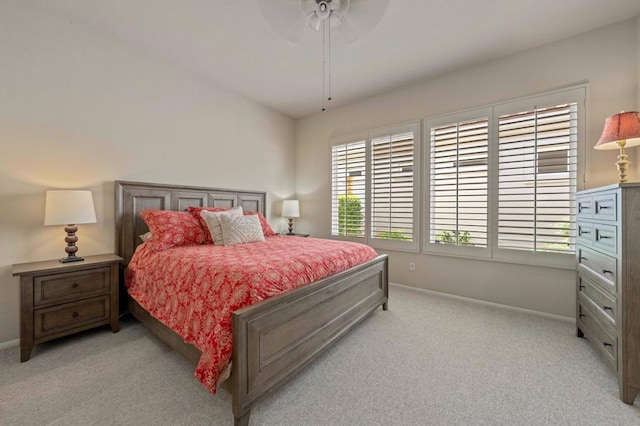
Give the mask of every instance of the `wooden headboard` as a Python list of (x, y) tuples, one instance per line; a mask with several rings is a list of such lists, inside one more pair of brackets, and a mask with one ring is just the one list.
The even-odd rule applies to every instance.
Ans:
[(127, 265), (138, 245), (142, 243), (139, 236), (149, 230), (139, 214), (143, 209), (153, 209), (182, 211), (189, 207), (229, 207), (242, 206), (244, 211), (255, 211), (265, 214), (266, 198), (266, 192), (229, 190), (213, 188), (146, 183), (121, 181), (115, 181), (116, 197), (115, 203), (116, 209), (115, 221), (116, 225), (116, 238), (117, 254), (124, 259), (124, 264)]

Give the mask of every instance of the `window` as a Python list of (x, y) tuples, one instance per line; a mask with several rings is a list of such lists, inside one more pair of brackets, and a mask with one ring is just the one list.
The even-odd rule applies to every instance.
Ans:
[(419, 146), (417, 142), (418, 122), (405, 125), (395, 126), (371, 131), (363, 135), (334, 139), (332, 149), (332, 236), (347, 239), (358, 239), (378, 248), (418, 251), (419, 199), (418, 195), (419, 157), (417, 153)]
[(486, 248), (488, 243), (488, 168), (489, 118), (480, 112), (478, 117), (456, 121), (445, 119), (430, 123), (430, 211), (429, 244), (440, 244), (439, 251), (452, 251), (451, 246), (460, 246), (480, 248)]
[(364, 213), (366, 209), (365, 181), (366, 177), (366, 160), (365, 141), (363, 140), (332, 147), (332, 235), (337, 236), (365, 238)]
[(498, 132), (498, 217), (497, 249), (541, 253), (561, 253), (574, 255), (575, 251), (575, 212), (574, 203), (577, 186), (578, 130), (578, 109), (583, 100), (560, 103), (558, 98), (547, 99), (541, 98), (530, 104), (530, 109), (508, 104), (496, 108)]
[(578, 179), (580, 141), (584, 139), (584, 108), (586, 88), (582, 87), (427, 120), (425, 125), (427, 162), (430, 166), (425, 190), (428, 201), (425, 251), (552, 266), (567, 267), (572, 266), (575, 249), (575, 215), (574, 202)]

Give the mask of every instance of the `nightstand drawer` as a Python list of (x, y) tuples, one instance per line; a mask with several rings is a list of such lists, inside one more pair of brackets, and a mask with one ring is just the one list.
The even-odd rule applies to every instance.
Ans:
[(110, 314), (110, 300), (109, 296), (103, 296), (76, 302), (60, 305), (49, 308), (39, 309), (34, 312), (34, 337), (37, 339), (58, 333), (98, 322), (108, 323)]
[(110, 271), (109, 267), (102, 267), (89, 270), (49, 275), (34, 278), (34, 306), (39, 306), (77, 300), (108, 293), (110, 286)]
[(614, 370), (617, 370), (617, 339), (608, 332), (605, 329), (597, 319), (595, 314), (581, 303), (579, 303), (579, 321), (583, 324), (586, 337), (597, 351), (601, 353), (605, 359)]
[(604, 323), (605, 322), (615, 330), (617, 310), (617, 305), (615, 297), (606, 292), (601, 290), (595, 283), (585, 276), (579, 276), (579, 281), (578, 296), (580, 301), (591, 309), (600, 313)]
[(578, 261), (579, 265), (583, 265), (607, 281), (610, 281), (613, 285), (613, 287), (617, 287), (617, 259), (588, 248), (578, 246)]

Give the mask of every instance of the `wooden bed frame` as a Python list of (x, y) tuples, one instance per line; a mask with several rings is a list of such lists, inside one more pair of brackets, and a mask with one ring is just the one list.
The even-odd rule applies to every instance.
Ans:
[[(388, 255), (380, 255), (375, 259), (345, 271), (233, 312), (233, 340), (232, 373), (225, 386), (231, 393), (235, 425), (248, 425), (251, 407), (263, 397), (290, 378), (379, 306), (386, 310), (388, 301)], [(116, 236), (118, 253), (124, 260), (125, 269), (140, 241), (138, 236), (149, 230), (138, 213), (145, 209), (183, 210), (190, 206), (205, 207), (227, 207), (242, 206), (245, 211), (257, 211), (265, 213), (266, 197), (265, 192), (237, 191), (198, 187), (116, 181)], [(126, 296), (129, 312), (161, 339), (196, 365), (202, 353), (194, 346), (188, 344), (177, 334), (154, 318), (131, 298)]]

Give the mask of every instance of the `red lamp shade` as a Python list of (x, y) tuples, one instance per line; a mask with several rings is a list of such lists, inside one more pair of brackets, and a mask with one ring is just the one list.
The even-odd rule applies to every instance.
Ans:
[(631, 147), (640, 145), (640, 112), (624, 112), (611, 116), (606, 119), (604, 128), (601, 136), (594, 147), (599, 150), (618, 149), (620, 148), (619, 142), (626, 141), (625, 147)]

